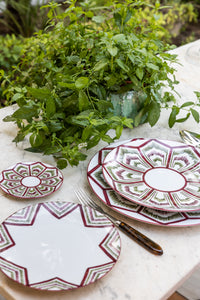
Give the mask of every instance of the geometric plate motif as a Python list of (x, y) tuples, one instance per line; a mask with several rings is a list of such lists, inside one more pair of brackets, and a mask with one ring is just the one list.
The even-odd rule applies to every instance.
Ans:
[(15, 281), (29, 287), (42, 290), (49, 290), (56, 291), (77, 288), (90, 284), (106, 275), (113, 267), (119, 258), (121, 246), (119, 233), (115, 226), (103, 215), (90, 208), (75, 203), (56, 201), (52, 201), (29, 206), (21, 209), (5, 220), (0, 226), (0, 268), (2, 272)]
[(20, 162), (6, 170), (4, 170), (0, 176), (0, 188), (5, 192), (10, 195), (21, 198), (34, 198), (43, 197), (48, 195), (56, 191), (62, 184), (63, 180), (63, 176), (61, 172), (55, 167), (46, 164), (41, 162)]
[(134, 139), (126, 143), (118, 146), (111, 151), (106, 157), (103, 163), (102, 168), (104, 177), (110, 187), (119, 194), (130, 201), (150, 208), (174, 212), (191, 211), (195, 211), (200, 210), (200, 150), (195, 147), (176, 142), (153, 139)]
[(22, 267), (11, 262), (2, 258), (0, 258), (0, 267), (3, 272), (6, 275), (16, 281), (21, 283), (25, 285), (27, 285), (27, 272), (26, 268)]
[(92, 283), (98, 279), (99, 279), (106, 275), (113, 267), (115, 263), (113, 262), (106, 264), (101, 266), (93, 267), (87, 269), (87, 272), (86, 272), (82, 282), (82, 285), (87, 285), (91, 283)]
[[(170, 227), (178, 227), (198, 225), (200, 224), (200, 211), (192, 212), (169, 212), (146, 207), (130, 201), (121, 196), (112, 189), (105, 180), (102, 171), (102, 165), (105, 158), (110, 151), (114, 149), (121, 144), (123, 144), (128, 141), (123, 141), (114, 143), (102, 149), (94, 155), (90, 161), (88, 166), (87, 175), (88, 181), (92, 189), (99, 198), (108, 206), (114, 210), (132, 219), (138, 220), (149, 224), (165, 226)], [(175, 142), (178, 146), (183, 145), (183, 144)]]

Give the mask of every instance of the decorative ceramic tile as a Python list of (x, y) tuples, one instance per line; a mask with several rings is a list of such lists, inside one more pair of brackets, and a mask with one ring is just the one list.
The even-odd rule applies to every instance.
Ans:
[(120, 238), (118, 231), (115, 227), (105, 216), (94, 210), (88, 207), (73, 203), (71, 202), (47, 202), (25, 207), (6, 219), (0, 226), (0, 268), (3, 273), (17, 282), (29, 287), (44, 290), (66, 290), (81, 287), (90, 284), (106, 275), (114, 266), (119, 256), (121, 247)]
[(115, 149), (115, 147), (126, 142), (126, 141), (115, 143), (102, 149), (97, 153), (94, 156), (91, 160), (88, 166), (88, 170), (87, 174), (89, 183), (91, 187), (98, 197), (108, 206), (119, 213), (120, 213), (133, 219), (155, 225), (161, 225), (171, 227), (176, 227), (198, 225), (200, 224), (200, 211), (192, 212), (170, 212), (148, 208), (133, 202), (129, 201), (121, 196), (112, 189), (105, 180), (102, 171), (102, 165), (105, 158), (111, 150)]
[(135, 203), (155, 209), (170, 211), (195, 211), (200, 210), (200, 151), (195, 147), (176, 142), (152, 139), (133, 139), (133, 140), (117, 147), (110, 152), (106, 157), (103, 163), (103, 175), (109, 185), (114, 190), (122, 196)]
[(10, 195), (21, 198), (37, 198), (46, 196), (51, 194), (60, 188), (63, 181), (63, 176), (61, 172), (55, 167), (46, 164), (41, 162), (21, 162), (3, 171), (0, 177), (0, 188), (5, 192)]

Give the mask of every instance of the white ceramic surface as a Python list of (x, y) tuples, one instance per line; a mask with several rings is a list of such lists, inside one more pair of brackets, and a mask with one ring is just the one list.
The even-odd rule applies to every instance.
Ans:
[(118, 146), (107, 155), (103, 163), (102, 168), (104, 177), (110, 187), (122, 196), (135, 203), (155, 209), (178, 212), (186, 211), (188, 212), (200, 210), (200, 149), (182, 143), (171, 141), (155, 139), (134, 139), (129, 142)]
[(37, 289), (54, 291), (57, 290), (66, 290), (81, 287), (90, 284), (106, 275), (114, 266), (120, 254), (120, 239), (118, 231), (110, 221), (105, 216), (90, 208), (73, 203), (55, 201), (57, 202), (49, 202), (28, 206), (18, 211), (5, 220), (0, 226), (0, 268), (7, 276), (24, 285)]

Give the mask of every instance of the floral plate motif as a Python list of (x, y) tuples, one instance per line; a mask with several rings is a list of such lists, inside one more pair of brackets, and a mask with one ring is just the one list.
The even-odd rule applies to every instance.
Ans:
[(0, 268), (2, 272), (15, 281), (29, 287), (41, 290), (57, 291), (78, 288), (90, 284), (106, 275), (114, 266), (120, 254), (121, 246), (120, 236), (116, 228), (105, 216), (90, 208), (76, 203), (55, 201), (31, 205), (21, 209), (6, 219), (0, 226)]
[(62, 184), (63, 180), (63, 176), (61, 172), (57, 168), (47, 164), (40, 162), (21, 162), (3, 171), (0, 176), (0, 188), (5, 192), (10, 195), (21, 198), (37, 198), (46, 196), (51, 194), (60, 188)]
[(195, 211), (200, 210), (200, 151), (195, 147), (176, 142), (152, 139), (134, 139), (121, 145), (112, 150), (106, 157), (103, 163), (103, 175), (107, 182), (117, 193), (131, 201), (138, 204), (155, 209), (170, 211)]
[(190, 212), (169, 212), (150, 208), (128, 201), (113, 190), (106, 182), (102, 173), (102, 165), (105, 158), (111, 150), (123, 143), (124, 145), (125, 141), (115, 143), (102, 149), (94, 155), (89, 164), (87, 173), (88, 181), (92, 189), (101, 200), (108, 206), (114, 210), (124, 215), (133, 219), (154, 225), (159, 225), (169, 227), (178, 227), (198, 225), (200, 224), (200, 211)]

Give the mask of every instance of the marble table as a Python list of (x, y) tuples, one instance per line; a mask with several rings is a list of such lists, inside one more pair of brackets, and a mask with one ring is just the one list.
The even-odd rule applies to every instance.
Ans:
[[(122, 250), (118, 261), (112, 270), (106, 276), (92, 284), (82, 288), (69, 291), (54, 292), (38, 291), (21, 285), (8, 278), (0, 271), (0, 294), (9, 300), (62, 300), (66, 299), (71, 300), (98, 300), (102, 299), (109, 300), (115, 299), (126, 300), (163, 300), (168, 298), (192, 273), (200, 264), (200, 225), (190, 227), (172, 228), (152, 225), (123, 217), (122, 219), (160, 244), (165, 252), (162, 256), (156, 256), (148, 252), (121, 232)], [(0, 222), (19, 209), (28, 205), (40, 201), (61, 200), (74, 202), (78, 202), (73, 190), (72, 183), (76, 183), (84, 187), (85, 190), (91, 191), (86, 179), (86, 171), (88, 163), (92, 156), (101, 148), (106, 144), (100, 143), (97, 147), (89, 151), (87, 160), (83, 162), (77, 167), (67, 167), (63, 172), (64, 178), (64, 182), (61, 188), (55, 193), (40, 200), (19, 200), (8, 196), (2, 191), (0, 191)], [(42, 161), (50, 164), (55, 165), (54, 160), (49, 156), (43, 156), (39, 154), (27, 152), (23, 150), (28, 144), (26, 140), (16, 146), (12, 141), (16, 134), (17, 129), (14, 124), (2, 122), (2, 119), (13, 112), (16, 107), (12, 106), (0, 110), (0, 171), (20, 161)], [(178, 54), (181, 65), (176, 66), (177, 71), (176, 76), (180, 82), (177, 88), (180, 95), (179, 101), (189, 101), (197, 99), (193, 91), (200, 91), (200, 63), (195, 63), (186, 56), (189, 47), (200, 44), (200, 40), (193, 43), (177, 48), (171, 52)], [(176, 124), (171, 130), (168, 126), (167, 119), (168, 121), (169, 111), (163, 111), (159, 121), (152, 129), (147, 123), (132, 130), (125, 129), (120, 140), (124, 140), (128, 138), (142, 137), (147, 138), (158, 138), (181, 141), (179, 134), (180, 129), (187, 129), (195, 131), (199, 131), (199, 125), (191, 118), (184, 123)]]

